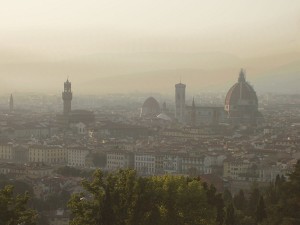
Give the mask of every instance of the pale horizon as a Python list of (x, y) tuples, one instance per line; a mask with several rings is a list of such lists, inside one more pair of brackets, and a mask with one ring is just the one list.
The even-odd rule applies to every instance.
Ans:
[(300, 82), (300, 2), (293, 0), (287, 2), (282, 0), (244, 1), (203, 1), (189, 0), (184, 2), (177, 0), (163, 2), (142, 0), (120, 1), (116, 0), (110, 1), (47, 1), (29, 0), (25, 2), (11, 1), (3, 2), (0, 14), (0, 93), (7, 93), (19, 91), (35, 91), (55, 94), (61, 91), (63, 82), (69, 76), (77, 93), (96, 94), (131, 92), (150, 92), (173, 93), (174, 85), (181, 76), (192, 94), (203, 91), (224, 91), (236, 81), (240, 68), (246, 68), (248, 81), (256, 87), (258, 92), (274, 90), (285, 93), (300, 93), (295, 83)]

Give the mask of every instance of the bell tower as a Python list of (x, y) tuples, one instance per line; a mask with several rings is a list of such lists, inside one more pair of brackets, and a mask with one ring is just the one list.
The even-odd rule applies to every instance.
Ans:
[(175, 87), (175, 117), (180, 123), (184, 123), (185, 121), (185, 93), (186, 85), (181, 83), (176, 84)]
[(70, 113), (71, 111), (72, 92), (71, 87), (71, 81), (70, 83), (68, 79), (66, 80), (68, 81), (64, 82), (64, 91), (62, 92), (63, 106), (64, 106), (63, 109), (63, 114), (66, 115)]

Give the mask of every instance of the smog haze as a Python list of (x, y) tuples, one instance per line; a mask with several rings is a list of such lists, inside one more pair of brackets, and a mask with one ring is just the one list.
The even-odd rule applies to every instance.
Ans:
[(286, 93), (299, 93), (300, 71), (300, 2), (296, 0), (285, 1), (281, 0), (245, 1), (230, 0), (226, 1), (178, 0), (157, 1), (135, 0), (126, 1), (116, 0), (81, 1), (77, 0), (43, 1), (32, 0), (24, 1), (11, 0), (1, 3), (0, 16), (0, 82), (1, 94), (19, 91), (35, 91), (49, 93), (60, 93), (61, 84), (68, 77), (76, 87), (76, 93), (97, 94), (127, 92), (151, 92), (172, 93), (174, 84), (181, 78), (188, 86), (190, 91), (194, 93), (202, 91), (226, 91), (235, 80), (241, 67), (245, 68), (248, 78), (258, 91), (276, 91)]

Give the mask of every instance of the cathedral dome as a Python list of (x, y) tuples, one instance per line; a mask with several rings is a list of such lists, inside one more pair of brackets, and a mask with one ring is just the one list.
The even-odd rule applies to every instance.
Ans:
[(141, 116), (157, 116), (160, 112), (160, 108), (159, 104), (156, 99), (152, 98), (154, 97), (150, 97), (148, 98), (147, 98), (145, 102), (143, 104), (141, 112)]
[(236, 107), (237, 106), (258, 106), (258, 101), (256, 93), (252, 86), (247, 82), (246, 83), (245, 75), (243, 70), (240, 71), (238, 82), (231, 87), (226, 96), (225, 103), (225, 110), (228, 111), (232, 108)]

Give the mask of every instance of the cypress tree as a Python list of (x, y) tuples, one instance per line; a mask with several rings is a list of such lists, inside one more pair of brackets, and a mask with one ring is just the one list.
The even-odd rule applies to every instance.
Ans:
[(245, 209), (246, 205), (246, 201), (243, 190), (240, 190), (238, 195), (235, 196), (233, 200), (234, 204), (234, 205), (236, 208), (237, 209), (243, 211)]
[(225, 225), (235, 225), (235, 214), (233, 204), (231, 204), (227, 207), (226, 212), (226, 214)]
[(257, 224), (263, 221), (267, 216), (266, 209), (263, 197), (261, 195), (259, 202), (257, 206), (256, 213), (256, 222)]

